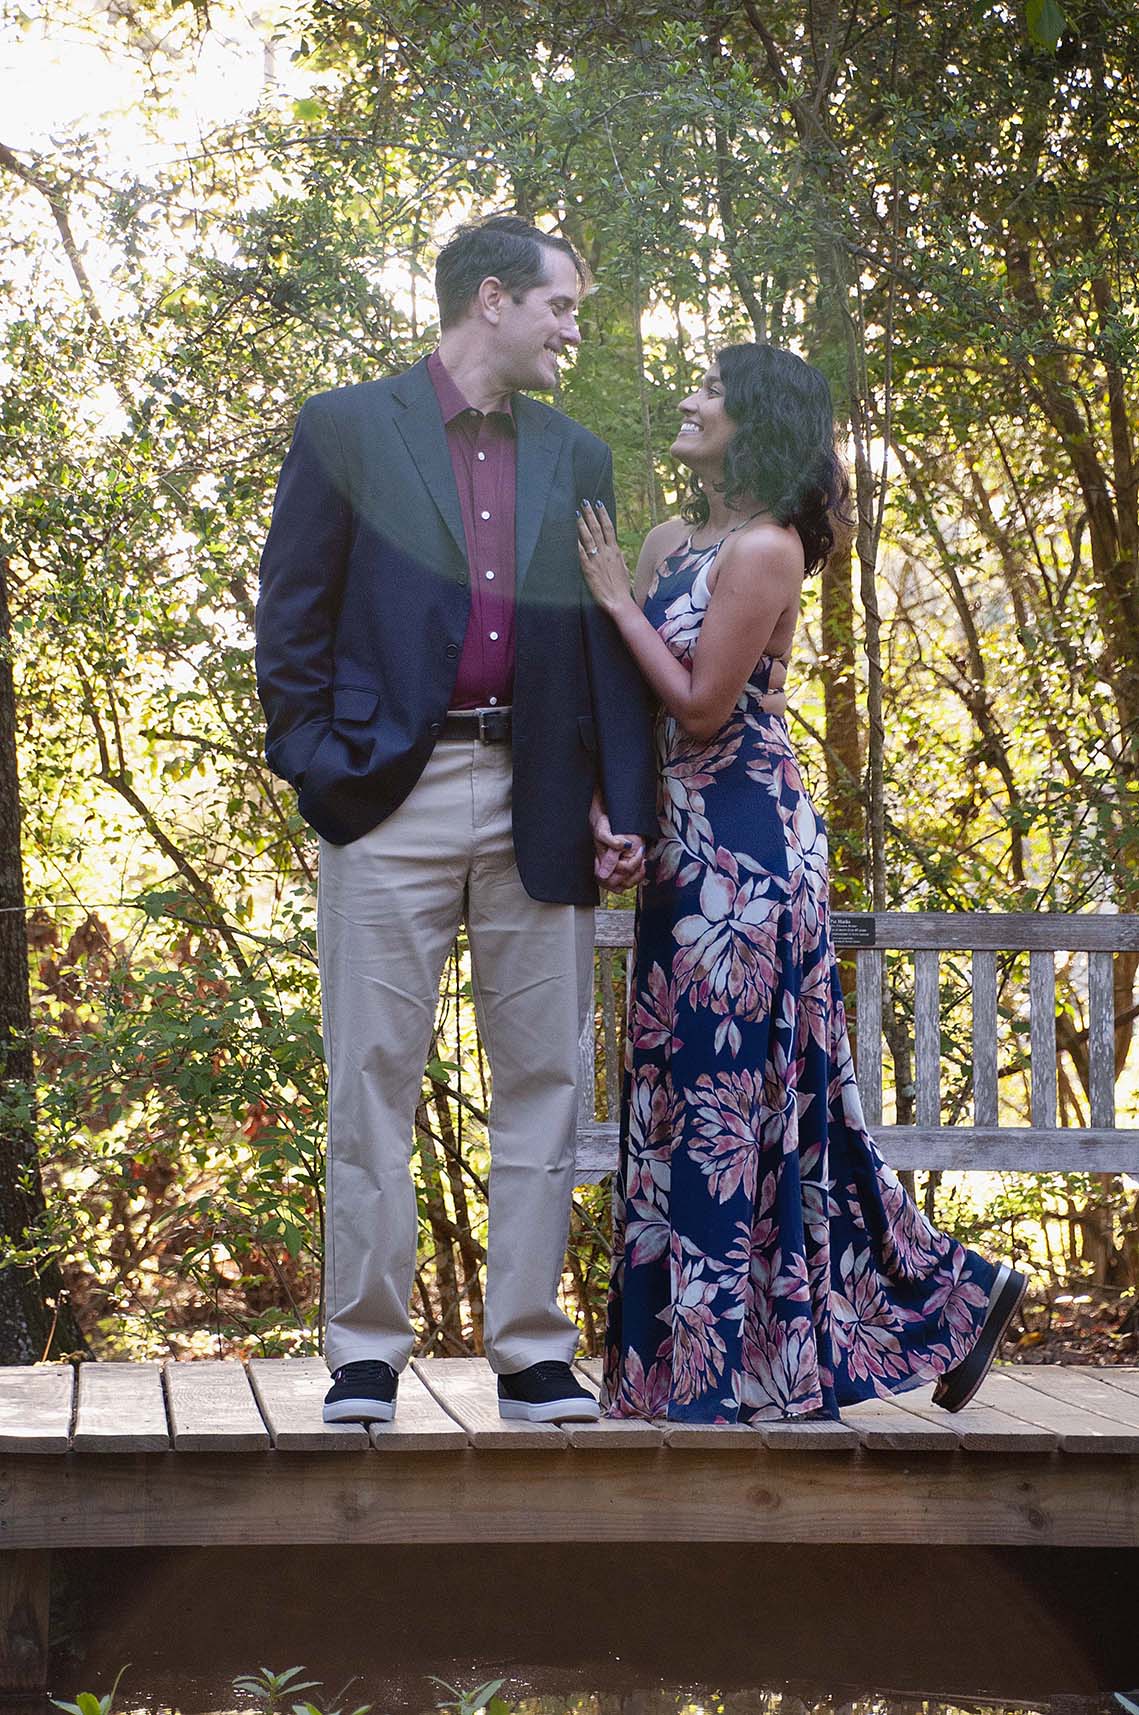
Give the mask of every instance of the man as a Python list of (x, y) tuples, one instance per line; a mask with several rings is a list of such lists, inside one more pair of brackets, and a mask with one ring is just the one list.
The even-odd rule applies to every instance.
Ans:
[(598, 1405), (570, 1370), (577, 1332), (557, 1304), (573, 1187), (579, 1030), (592, 1002), (592, 915), (597, 883), (626, 887), (640, 878), (644, 837), (654, 825), (654, 781), (647, 694), (615, 631), (584, 589), (577, 562), (575, 511), (583, 497), (613, 505), (611, 456), (602, 441), (522, 390), (554, 388), (561, 355), (580, 341), (575, 312), (588, 275), (569, 243), (504, 215), (461, 230), (440, 253), (436, 275), (441, 334), (437, 352), (399, 376), (317, 395), (303, 406), (282, 472), (263, 561), (257, 620), (257, 668), (271, 767), (297, 788), (300, 811), (321, 836), (318, 933), (329, 1100), (326, 1259), (328, 1420), (390, 1421), (414, 1338), (407, 1308), (416, 1260), (417, 1218), (410, 1164), (413, 1124), (446, 955), (466, 912), (476, 1010), (493, 1077), (485, 1342), (503, 1416), (544, 1422), (597, 1417)]

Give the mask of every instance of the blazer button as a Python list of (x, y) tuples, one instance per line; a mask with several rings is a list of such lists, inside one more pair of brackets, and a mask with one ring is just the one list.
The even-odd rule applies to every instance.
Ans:
[(438, 721), (429, 722), (428, 730), (430, 736), (438, 736), (442, 729), (442, 723)]
[(448, 658), (456, 658), (459, 654), (459, 648), (456, 644), (452, 643), (447, 646), (445, 653)]

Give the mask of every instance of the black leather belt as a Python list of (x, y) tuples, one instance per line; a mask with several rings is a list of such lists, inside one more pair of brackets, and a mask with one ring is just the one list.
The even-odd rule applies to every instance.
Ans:
[(512, 726), (512, 712), (510, 708), (485, 708), (475, 710), (449, 711), (442, 724), (441, 737), (457, 737), (469, 740), (477, 738), (482, 744), (501, 744), (510, 742)]

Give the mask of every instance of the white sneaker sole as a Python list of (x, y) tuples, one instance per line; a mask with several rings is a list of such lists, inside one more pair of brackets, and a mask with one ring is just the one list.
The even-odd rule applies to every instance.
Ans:
[(536, 1422), (594, 1422), (600, 1419), (600, 1407), (595, 1399), (569, 1399), (532, 1403), (499, 1398), (498, 1404), (499, 1414), (503, 1419)]
[(395, 1404), (366, 1399), (344, 1398), (330, 1404), (326, 1403), (323, 1408), (322, 1416), (324, 1423), (359, 1422), (391, 1422), (395, 1415)]

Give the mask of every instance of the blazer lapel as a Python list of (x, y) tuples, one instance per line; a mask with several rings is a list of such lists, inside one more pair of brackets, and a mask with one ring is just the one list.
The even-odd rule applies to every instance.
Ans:
[(404, 409), (395, 412), (395, 422), (417, 471), (428, 490), (464, 560), (467, 552), (462, 519), (445, 431), (436, 395), (423, 359), (399, 377), (395, 395)]
[(515, 587), (520, 592), (537, 543), (554, 474), (560, 457), (562, 440), (557, 421), (524, 395), (514, 395), (513, 404), (517, 438), (515, 524), (516, 550)]

